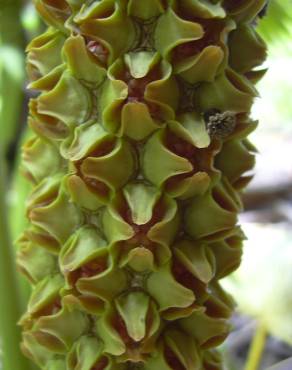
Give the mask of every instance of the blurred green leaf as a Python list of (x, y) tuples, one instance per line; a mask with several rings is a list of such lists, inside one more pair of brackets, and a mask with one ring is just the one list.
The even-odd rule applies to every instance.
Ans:
[(40, 22), (40, 20), (37, 13), (35, 8), (32, 3), (29, 3), (24, 9), (21, 16), (23, 27), (28, 30), (33, 32), (38, 29)]
[(22, 87), (24, 78), (23, 52), (19, 49), (5, 45), (0, 46), (0, 70), (2, 78), (1, 77), (0, 94), (0, 118), (1, 116), (0, 134), (1, 142), (5, 151), (13, 139), (16, 132), (22, 107), (23, 95)]
[(280, 226), (263, 225), (262, 224), (244, 224), (244, 230), (248, 238), (244, 248), (244, 253), (242, 263), (239, 269), (231, 276), (222, 281), (224, 287), (234, 296), (238, 303), (240, 311), (256, 318), (265, 328), (269, 333), (292, 345), (292, 318), (291, 314), (292, 300), (291, 288), (292, 274), (291, 263), (292, 265), (291, 232), (290, 227)]
[[(258, 30), (262, 37), (270, 44), (275, 44), (279, 46), (283, 43), (291, 44), (290, 39), (292, 35), (292, 0), (271, 0), (269, 4), (266, 16), (259, 22), (259, 26)], [(292, 51), (291, 45), (289, 50)]]
[(24, 35), (21, 23), (20, 17), (22, 1), (18, 0), (8, 0), (1, 5), (0, 20), (1, 27), (0, 38), (0, 146), (5, 154), (9, 145), (15, 136), (21, 112), (23, 100), (24, 63)]
[(41, 33), (41, 28), (43, 24), (34, 6), (32, 1), (26, 4), (23, 9), (21, 15), (22, 26), (26, 32), (27, 40), (28, 41), (32, 39)]

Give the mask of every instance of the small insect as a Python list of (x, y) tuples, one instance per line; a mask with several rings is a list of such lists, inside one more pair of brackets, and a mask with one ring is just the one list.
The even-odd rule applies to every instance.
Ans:
[(217, 138), (224, 138), (230, 135), (234, 129), (236, 124), (236, 117), (234, 113), (230, 111), (221, 112), (220, 110), (216, 109), (212, 109), (204, 113), (204, 117), (206, 125), (207, 130), (210, 137)]

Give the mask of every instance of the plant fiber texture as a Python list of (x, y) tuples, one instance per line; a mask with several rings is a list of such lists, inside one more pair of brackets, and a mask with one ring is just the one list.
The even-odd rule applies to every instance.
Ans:
[(30, 225), (19, 239), (18, 266), (32, 283), (32, 292), (27, 311), (20, 320), (23, 330), (22, 351), (44, 370), (222, 370), (223, 364), (216, 347), (223, 342), (230, 330), (229, 318), (234, 308), (234, 300), (220, 287), (220, 280), (239, 266), (244, 235), (237, 223), (237, 216), (242, 207), (239, 194), (252, 178), (250, 171), (254, 166), (255, 149), (246, 137), (257, 125), (250, 117), (250, 110), (257, 93), (254, 85), (266, 71), (258, 68), (266, 56), (265, 44), (255, 32), (255, 26), (266, 5), (266, 0), (146, 0), (35, 0), (35, 6), (48, 26), (47, 31), (32, 41), (28, 47), (27, 67), (30, 80), (30, 88), (40, 93), (30, 101), (29, 123), (35, 135), (23, 147), (23, 170), (34, 186), (27, 202), (27, 215)]

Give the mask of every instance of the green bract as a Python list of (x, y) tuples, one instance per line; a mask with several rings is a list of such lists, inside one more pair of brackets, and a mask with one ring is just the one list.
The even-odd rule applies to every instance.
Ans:
[(27, 215), (31, 223), (20, 239), (18, 258), (19, 269), (29, 278), (33, 288), (27, 311), (20, 320), (23, 330), (23, 352), (44, 370), (221, 370), (223, 365), (216, 348), (226, 337), (230, 329), (228, 321), (235, 303), (220, 286), (219, 280), (237, 268), (240, 262), (243, 234), (236, 222), (241, 207), (240, 194), (251, 178), (249, 172), (254, 164), (255, 150), (246, 137), (257, 125), (250, 119), (250, 108), (257, 93), (253, 85), (264, 73), (257, 68), (265, 58), (265, 45), (255, 31), (257, 16), (267, 1), (199, 0), (35, 0), (36, 8), (49, 26), (47, 31), (28, 45), (28, 71), (32, 87), (41, 93), (30, 102), (29, 124), (36, 135), (23, 147), (23, 171), (35, 186), (27, 202)]

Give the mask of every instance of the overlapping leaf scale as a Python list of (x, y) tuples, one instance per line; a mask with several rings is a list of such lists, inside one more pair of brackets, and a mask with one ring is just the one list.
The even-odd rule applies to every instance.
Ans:
[(230, 330), (229, 320), (235, 302), (220, 288), (220, 280), (239, 266), (244, 235), (237, 223), (237, 216), (241, 209), (240, 192), (251, 181), (256, 150), (246, 137), (258, 125), (250, 117), (250, 108), (257, 93), (253, 85), (266, 73), (258, 68), (266, 56), (265, 45), (255, 31), (257, 16), (267, 1), (148, 0), (104, 0), (96, 1), (74, 0), (35, 0), (35, 6), (49, 27), (47, 31), (32, 41), (28, 47), (27, 66), (31, 88), (40, 92), (30, 103), (29, 123), (35, 135), (24, 145), (22, 170), (34, 187), (27, 201), (27, 216), (31, 224), (19, 239), (18, 266), (32, 284), (32, 292), (27, 311), (20, 320), (23, 330), (23, 352), (44, 370), (223, 370), (222, 360), (215, 348), (224, 341)]

